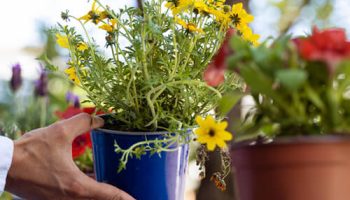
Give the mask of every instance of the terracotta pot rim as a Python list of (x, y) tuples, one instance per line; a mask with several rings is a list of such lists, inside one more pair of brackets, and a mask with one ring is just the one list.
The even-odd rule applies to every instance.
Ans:
[(237, 142), (232, 143), (231, 145), (231, 149), (238, 149), (248, 147), (258, 147), (265, 146), (286, 145), (307, 144), (329, 143), (337, 143), (347, 141), (345, 142), (350, 142), (350, 135), (344, 134), (339, 134), (335, 135), (324, 135), (302, 136), (292, 136), (278, 137), (274, 139), (265, 140), (263, 141), (258, 141), (255, 139), (248, 140)]

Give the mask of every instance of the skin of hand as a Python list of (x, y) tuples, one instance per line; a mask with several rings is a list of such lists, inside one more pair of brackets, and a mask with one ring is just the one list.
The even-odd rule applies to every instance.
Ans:
[(14, 142), (14, 151), (12, 163), (7, 178), (5, 190), (26, 199), (41, 200), (53, 200), (57, 199), (68, 200), (72, 199), (115, 200), (135, 200), (130, 195), (108, 184), (99, 183), (82, 173), (74, 163), (72, 156), (72, 143), (74, 138), (94, 128), (102, 127), (104, 123), (103, 119), (96, 117), (92, 117), (86, 113), (82, 113), (72, 118), (58, 122), (48, 127), (35, 130), (27, 133), (18, 140)]

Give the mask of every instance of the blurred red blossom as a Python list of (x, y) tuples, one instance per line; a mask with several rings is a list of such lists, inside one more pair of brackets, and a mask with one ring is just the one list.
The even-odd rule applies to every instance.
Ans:
[[(89, 131), (79, 136), (73, 141), (72, 148), (72, 153), (73, 159), (77, 158), (85, 153), (86, 149), (88, 148), (92, 149), (92, 143)], [(67, 119), (81, 113), (86, 113), (91, 114), (95, 113), (96, 108), (93, 107), (79, 108), (73, 106), (69, 106), (64, 112), (57, 111), (56, 114), (60, 119)], [(103, 114), (103, 112), (97, 110), (96, 114)]]
[(212, 61), (204, 73), (204, 79), (207, 83), (209, 85), (215, 87), (219, 85), (224, 82), (225, 79), (224, 75), (227, 68), (226, 59), (226, 57), (232, 54), (233, 50), (229, 47), (229, 43), (230, 39), (235, 32), (234, 29), (229, 29), (226, 34), (226, 38), (223, 43), (218, 52), (214, 57)]
[(334, 72), (337, 64), (342, 60), (350, 57), (350, 42), (347, 40), (345, 30), (337, 28), (335, 29), (329, 29), (322, 31), (319, 30), (315, 27), (312, 35), (306, 38), (300, 38), (294, 39), (294, 41), (302, 58), (309, 61), (322, 61), (326, 63), (329, 71), (332, 75)]

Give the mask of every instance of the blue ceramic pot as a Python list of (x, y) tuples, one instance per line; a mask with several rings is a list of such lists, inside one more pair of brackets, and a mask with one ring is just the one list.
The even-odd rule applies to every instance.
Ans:
[(138, 200), (184, 200), (185, 177), (188, 160), (189, 145), (180, 146), (177, 151), (171, 152), (162, 152), (160, 157), (157, 153), (153, 155), (147, 154), (142, 156), (141, 159), (133, 158), (129, 158), (126, 169), (118, 173), (119, 160), (122, 154), (115, 152), (114, 142), (116, 141), (121, 148), (125, 149), (138, 142), (146, 139), (150, 140), (163, 137), (166, 132), (156, 132), (152, 133), (140, 132), (128, 132), (114, 131), (103, 129), (97, 129), (92, 131), (92, 136), (96, 181), (107, 183), (115, 186), (123, 190), (131, 195)]

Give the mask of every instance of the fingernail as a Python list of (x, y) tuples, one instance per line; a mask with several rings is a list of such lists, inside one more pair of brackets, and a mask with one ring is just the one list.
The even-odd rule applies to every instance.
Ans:
[(95, 116), (93, 118), (93, 127), (95, 128), (102, 127), (104, 125), (104, 121), (101, 117)]

